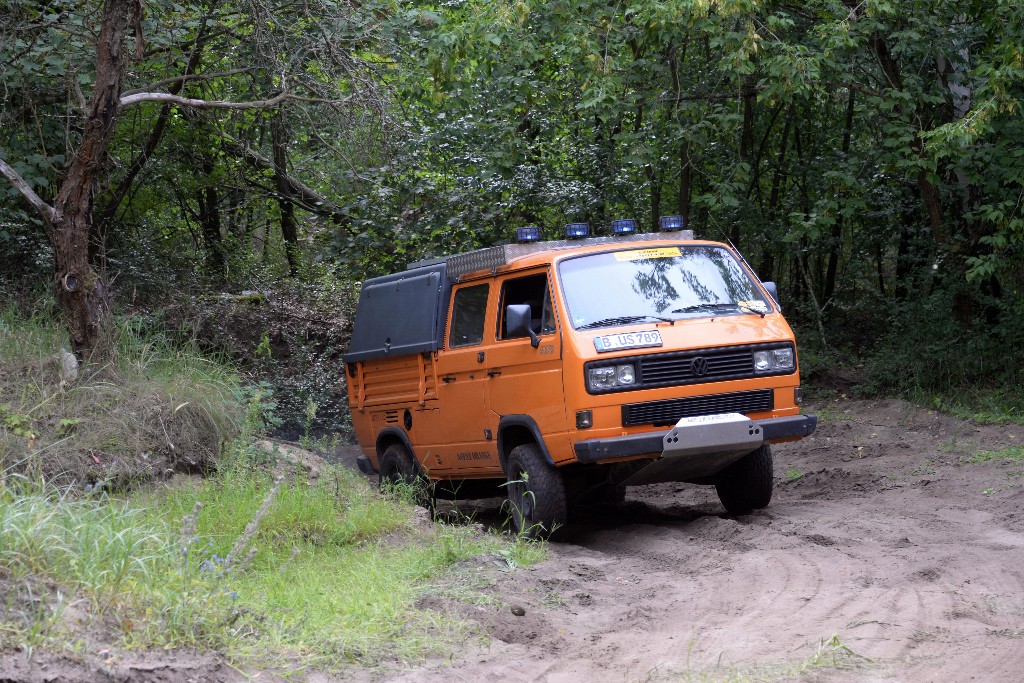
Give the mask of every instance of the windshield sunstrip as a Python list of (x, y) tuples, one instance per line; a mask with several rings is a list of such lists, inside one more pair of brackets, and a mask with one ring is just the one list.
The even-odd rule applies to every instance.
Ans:
[(698, 349), (681, 352), (647, 354), (596, 360), (585, 363), (584, 368), (585, 377), (595, 368), (634, 365), (635, 381), (629, 385), (597, 388), (588, 383), (587, 388), (589, 394), (603, 394), (663, 387), (791, 374), (796, 371), (795, 361), (792, 368), (759, 370), (755, 366), (755, 355), (759, 352), (788, 351), (795, 354), (794, 345), (788, 341), (758, 344)]

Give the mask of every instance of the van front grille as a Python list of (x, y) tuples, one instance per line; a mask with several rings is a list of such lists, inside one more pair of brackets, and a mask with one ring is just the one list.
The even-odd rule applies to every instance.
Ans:
[(675, 424), (680, 418), (734, 412), (744, 414), (771, 411), (774, 406), (774, 392), (770, 389), (709, 395), (622, 405), (622, 426), (649, 425), (662, 426)]
[(713, 347), (666, 353), (647, 353), (639, 355), (604, 358), (586, 362), (585, 374), (594, 368), (618, 366), (629, 363), (635, 366), (636, 380), (633, 384), (594, 389), (588, 385), (588, 393), (599, 394), (641, 390), (645, 389), (728, 381), (778, 375), (793, 374), (797, 369), (791, 368), (780, 370), (755, 370), (754, 357), (757, 352), (778, 349), (794, 349), (791, 342), (773, 342), (767, 343), (721, 347)]
[[(753, 353), (749, 348), (745, 348), (737, 351), (722, 351), (707, 353), (693, 353), (645, 357), (640, 360), (641, 383), (645, 386), (674, 385), (699, 381), (703, 381), (750, 377), (754, 375)], [(700, 359), (704, 360), (703, 373), (699, 374), (694, 370), (696, 360), (700, 365)]]

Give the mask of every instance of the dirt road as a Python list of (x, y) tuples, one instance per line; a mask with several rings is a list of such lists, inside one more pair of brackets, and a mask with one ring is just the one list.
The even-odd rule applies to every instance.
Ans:
[[(551, 546), (549, 559), (531, 570), (502, 573), (491, 566), (480, 569), (498, 576), (493, 595), (505, 604), (501, 607), (432, 602), (430, 607), (450, 610), (481, 623), (492, 635), (489, 644), (469, 648), (454, 662), (432, 663), (387, 677), (398, 681), (567, 681), (718, 680), (738, 673), (771, 680), (789, 677), (818, 681), (1024, 681), (1024, 460), (980, 455), (1024, 444), (1024, 426), (981, 426), (892, 401), (874, 402), (839, 400), (810, 407), (821, 416), (817, 434), (803, 442), (775, 447), (776, 492), (770, 508), (748, 516), (727, 518), (712, 488), (668, 485), (629, 490), (626, 503), (585, 511), (582, 520)], [(526, 609), (523, 616), (512, 615), (511, 604)]]
[[(486, 638), (473, 638), (447, 659), (404, 668), (346, 669), (343, 674), (308, 673), (309, 682), (531, 681), (601, 683), (608, 681), (861, 681), (1018, 683), (1024, 674), (1024, 425), (980, 426), (893, 401), (870, 402), (841, 400), (808, 407), (820, 416), (818, 432), (808, 440), (775, 448), (776, 493), (769, 508), (747, 516), (728, 518), (710, 487), (664, 485), (630, 490), (625, 503), (589, 509), (551, 546), (548, 560), (532, 568), (502, 571), (494, 557), (481, 558), (458, 577), (478, 571), (491, 603), (482, 605), (427, 595), (418, 607), (452, 612), (459, 619), (478, 622)], [(0, 657), (0, 681), (177, 681), (284, 680), (267, 671), (242, 674), (216, 653), (129, 653), (113, 668), (57, 653), (42, 653), (29, 662), (21, 653)], [(499, 520), (495, 501), (468, 507), (480, 520)], [(351, 465), (356, 452), (349, 448), (339, 455)]]

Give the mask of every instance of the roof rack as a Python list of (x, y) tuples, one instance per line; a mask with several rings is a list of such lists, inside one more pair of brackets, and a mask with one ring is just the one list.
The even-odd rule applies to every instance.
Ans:
[(562, 240), (501, 245), (444, 257), (418, 261), (409, 265), (406, 270), (445, 263), (449, 280), (456, 281), (463, 275), (483, 270), (492, 270), (525, 256), (542, 251), (575, 248), (583, 246), (637, 242), (673, 240), (694, 240), (693, 230), (682, 230), (650, 233), (608, 236), (569, 240)]

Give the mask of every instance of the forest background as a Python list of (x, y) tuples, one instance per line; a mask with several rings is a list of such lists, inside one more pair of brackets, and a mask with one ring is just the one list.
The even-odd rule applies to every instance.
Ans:
[(85, 360), (104, 353), (104, 330), (117, 319), (143, 334), (195, 339), (203, 349), (230, 354), (267, 387), (285, 434), (327, 433), (347, 426), (341, 358), (358, 283), (418, 259), (506, 242), (516, 226), (535, 224), (554, 239), (564, 223), (583, 220), (602, 233), (615, 218), (632, 218), (653, 231), (661, 215), (682, 214), (699, 237), (735, 243), (762, 279), (777, 281), (787, 316), (798, 330), (803, 375), (838, 389), (904, 395), (940, 408), (1020, 417), (1024, 345), (1024, 116), (1024, 6), (1014, 0), (979, 2), (816, 0), (804, 3), (694, 0), (616, 3), (583, 1), (463, 2), (188, 0), (0, 0), (0, 233), (0, 301), (23, 317), (61, 320), (69, 347)]

